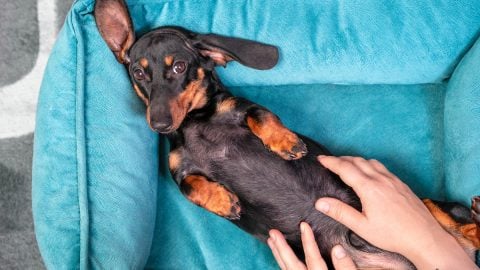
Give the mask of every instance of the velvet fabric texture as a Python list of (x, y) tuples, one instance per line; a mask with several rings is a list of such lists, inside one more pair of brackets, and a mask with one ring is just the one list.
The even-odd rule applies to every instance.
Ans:
[[(480, 44), (473, 46), (480, 30), (480, 3), (466, 0), (452, 1), (266, 1), (132, 0), (127, 3), (138, 36), (161, 25), (177, 25), (204, 33), (208, 32), (256, 40), (278, 46), (280, 50), (280, 62), (273, 70), (255, 71), (231, 62), (226, 69), (218, 68), (221, 79), (235, 93), (267, 107), (279, 116), (287, 126), (322, 143), (336, 155), (360, 155), (382, 161), (420, 196), (438, 199), (453, 199), (468, 204), (470, 196), (480, 194), (480, 156), (480, 83), (479, 78)], [(92, 0), (77, 0), (72, 7), (49, 60), (40, 94), (35, 135), (33, 176), (33, 208), (36, 234), (45, 265), (51, 269), (277, 269), (268, 248), (230, 223), (186, 201), (170, 177), (166, 166), (168, 147), (166, 140), (149, 129), (144, 118), (144, 107), (133, 91), (124, 67), (116, 61), (99, 34), (94, 21)]]

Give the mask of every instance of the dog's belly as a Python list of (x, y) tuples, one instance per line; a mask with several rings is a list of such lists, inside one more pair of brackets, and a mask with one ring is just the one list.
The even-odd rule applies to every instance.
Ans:
[(320, 243), (328, 249), (346, 235), (346, 228), (315, 210), (314, 203), (320, 197), (326, 196), (338, 198), (358, 208), (360, 207), (358, 199), (350, 189), (335, 175), (321, 166), (315, 158), (320, 154), (327, 154), (325, 149), (307, 138), (302, 138), (307, 145), (309, 152), (306, 156), (299, 160), (287, 161), (265, 148), (261, 141), (247, 129), (237, 125), (215, 125), (209, 124), (208, 129), (203, 129), (198, 126), (191, 129), (185, 128), (185, 148), (197, 167), (213, 180), (223, 184), (239, 197), (242, 209), (241, 218), (233, 222), (248, 232), (265, 241), (268, 236), (268, 231), (273, 228), (281, 230), (292, 245), (300, 247), (299, 223), (303, 221), (309, 222), (322, 239)]

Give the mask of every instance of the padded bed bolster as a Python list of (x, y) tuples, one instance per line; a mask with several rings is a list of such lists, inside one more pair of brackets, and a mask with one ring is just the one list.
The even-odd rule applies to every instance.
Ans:
[[(76, 39), (71, 25), (65, 25), (58, 37), (58, 41), (51, 52), (54, 57), (50, 57), (43, 80), (38, 103), (34, 147), (32, 195), (32, 207), (37, 240), (46, 268), (68, 269), (72, 265), (78, 267), (80, 260), (80, 226), (81, 216), (79, 204), (78, 167), (84, 165), (77, 162), (76, 103), (76, 90), (77, 54)], [(89, 217), (83, 213), (82, 218)], [(61, 78), (57, 77), (60, 72)]]
[(468, 0), (408, 1), (373, 0), (359, 1), (316, 0), (310, 1), (290, 0), (246, 1), (231, 0), (213, 1), (196, 0), (180, 1), (156, 0), (132, 0), (127, 2), (137, 33), (143, 33), (155, 27), (163, 25), (179, 25), (198, 32), (208, 32), (251, 39), (268, 43), (278, 46), (280, 50), (280, 62), (273, 70), (260, 72), (232, 63), (225, 69), (218, 69), (223, 82), (228, 86), (238, 86), (328, 83), (349, 84), (411, 84), (438, 83), (450, 77), (457, 63), (475, 40), (480, 29), (480, 5), (475, 1)]
[(114, 60), (99, 35), (90, 12), (93, 3), (77, 1), (69, 15), (55, 45), (44, 75), (38, 106), (35, 139), (33, 181), (33, 207), (36, 235), (45, 265), (50, 269), (80, 269), (95, 268), (136, 269), (145, 267), (152, 241), (156, 215), (156, 195), (158, 179), (158, 136), (149, 130), (144, 119), (144, 107), (133, 92), (125, 69)]
[(448, 85), (445, 101), (445, 152), (446, 190), (450, 200), (458, 201), (462, 202), (466, 205), (470, 205), (470, 198), (474, 196), (480, 195), (480, 38), (466, 55), (456, 69)]
[[(410, 182), (419, 194), (442, 197), (449, 192), (456, 199), (466, 200), (473, 192), (478, 192), (479, 126), (478, 50), (470, 52), (457, 70), (448, 87), (445, 111), (445, 161), (447, 169), (447, 185), (443, 185), (441, 132), (444, 82), (478, 35), (480, 22), (480, 4), (471, 0), (448, 1), (348, 1), (309, 1), (271, 0), (265, 1), (205, 0), (129, 0), (128, 7), (138, 35), (161, 25), (178, 25), (203, 33), (211, 32), (261, 41), (278, 46), (280, 50), (280, 64), (270, 71), (255, 71), (232, 62), (227, 69), (218, 69), (223, 82), (228, 86), (237, 86), (236, 92), (262, 101), (263, 105), (278, 111), (288, 125), (319, 140), (340, 153), (379, 157)], [(166, 145), (146, 124), (144, 106), (135, 95), (125, 69), (115, 58), (99, 35), (93, 16), (94, 0), (76, 0), (70, 12), (50, 57), (40, 92), (35, 133), (32, 200), (36, 235), (45, 266), (50, 269), (100, 269), (181, 268), (275, 269), (275, 263), (267, 247), (229, 223), (185, 201), (163, 167)], [(357, 100), (373, 105), (364, 119), (381, 122), (386, 130), (400, 136), (394, 129), (415, 130), (400, 139), (410, 146), (402, 148), (399, 156), (388, 151), (396, 146), (386, 139), (381, 145), (376, 139), (381, 135), (357, 137), (356, 131), (383, 131), (363, 121), (357, 130), (349, 127), (350, 122), (335, 123), (343, 105), (347, 108), (355, 97), (368, 90), (374, 91)], [(282, 100), (301, 97), (302, 92), (311, 94), (308, 107), (297, 106), (287, 114)], [(322, 97), (315, 95), (316, 85), (329, 102), (332, 117), (316, 117)], [(390, 110), (402, 102), (422, 108), (410, 112), (404, 108), (392, 112), (389, 119), (382, 119), (383, 110)], [(307, 115), (315, 125), (306, 126), (304, 120), (295, 118), (297, 113)], [(340, 139), (335, 130), (336, 124), (345, 131)], [(255, 95), (258, 86), (265, 86), (264, 95)], [(393, 105), (383, 109), (377, 100), (383, 100)], [(338, 87), (331, 84), (358, 84), (362, 86)], [(396, 116), (415, 120), (396, 122)], [(279, 89), (288, 89), (281, 93), (264, 96)], [(414, 182), (415, 175), (421, 175), (422, 181)], [(354, 108), (342, 117), (356, 114)], [(399, 159), (411, 157), (406, 163)], [(396, 123), (392, 128), (388, 121)]]

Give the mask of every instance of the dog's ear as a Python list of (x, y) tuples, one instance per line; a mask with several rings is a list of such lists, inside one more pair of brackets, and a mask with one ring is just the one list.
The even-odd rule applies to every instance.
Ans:
[(228, 37), (212, 34), (197, 34), (192, 39), (193, 43), (203, 56), (211, 58), (216, 64), (225, 66), (227, 62), (234, 60), (246, 66), (257, 69), (262, 70), (270, 69), (276, 65), (278, 61), (278, 49), (274, 46), (253, 41), (237, 38)]
[(126, 6), (123, 0), (97, 0), (95, 6), (94, 16), (101, 35), (120, 63), (129, 64), (130, 60), (128, 56), (128, 51), (134, 42), (135, 38), (132, 23)]

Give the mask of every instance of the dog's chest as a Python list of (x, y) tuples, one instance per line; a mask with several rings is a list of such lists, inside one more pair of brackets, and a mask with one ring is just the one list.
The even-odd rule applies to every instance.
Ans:
[(239, 148), (241, 148), (246, 142), (246, 137), (250, 136), (251, 132), (244, 127), (235, 123), (223, 122), (210, 122), (199, 122), (193, 123), (185, 127), (183, 131), (184, 141), (184, 146), (196, 160), (203, 160), (207, 161), (222, 160), (228, 159), (231, 155), (235, 155)]

